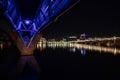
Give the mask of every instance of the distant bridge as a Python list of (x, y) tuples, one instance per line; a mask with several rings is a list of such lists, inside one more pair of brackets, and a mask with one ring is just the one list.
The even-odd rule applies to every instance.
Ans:
[(77, 43), (80, 42), (84, 42), (82, 43), (86, 42), (90, 42), (101, 41), (109, 41), (113, 40), (111, 41), (120, 39), (120, 37), (117, 37), (113, 36), (115, 37), (104, 38), (100, 38), (90, 39), (83, 40), (71, 41), (68, 42), (72, 42)]

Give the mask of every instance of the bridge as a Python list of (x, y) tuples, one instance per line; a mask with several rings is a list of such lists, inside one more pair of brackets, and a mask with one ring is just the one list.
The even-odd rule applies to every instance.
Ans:
[[(26, 1), (28, 0), (0, 0), (0, 17), (2, 13), (8, 20), (10, 24), (9, 26), (2, 23), (3, 21), (0, 22), (1, 26), (0, 25), (0, 29), (1, 28), (8, 32), (13, 40), (17, 46), (21, 53), (21, 55), (32, 55), (33, 51), (36, 47), (37, 46), (35, 46), (40, 38), (40, 31), (42, 30), (50, 24), (55, 21), (66, 12), (69, 10), (81, 0), (29, 0), (29, 2)], [(4, 26), (5, 27), (1, 27), (2, 26)], [(12, 25), (12, 29), (11, 27)]]
[(107, 41), (120, 39), (120, 37), (116, 37), (114, 36), (112, 37), (104, 38), (100, 38), (88, 39), (83, 40), (71, 41), (68, 42), (74, 42), (76, 43), (81, 42), (89, 42), (102, 41)]
[(96, 45), (101, 46), (114, 47), (120, 47), (120, 37), (116, 37), (114, 36), (112, 37), (102, 38), (88, 39), (83, 40), (71, 41), (68, 42), (72, 43), (80, 43), (85, 44)]

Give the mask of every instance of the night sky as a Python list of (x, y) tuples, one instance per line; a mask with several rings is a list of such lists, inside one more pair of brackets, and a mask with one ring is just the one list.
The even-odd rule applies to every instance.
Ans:
[[(114, 36), (120, 36), (119, 32), (120, 22), (120, 8), (119, 1), (117, 0), (85, 0), (81, 0), (80, 2), (63, 15), (55, 22), (51, 24), (45, 28), (41, 31), (41, 35), (42, 33), (44, 38), (45, 36), (48, 39), (54, 38), (63, 39), (61, 38), (71, 36), (75, 35), (78, 36), (83, 33), (87, 33), (85, 34), (89, 37), (97, 37)], [(1, 20), (1, 22), (2, 24), (4, 20)]]
[(44, 37), (49, 38), (57, 38), (62, 39), (60, 38), (74, 35), (78, 36), (83, 33), (86, 33), (88, 37), (92, 37), (99, 36), (97, 37), (114, 36), (120, 36), (119, 32), (120, 22), (120, 6), (118, 1), (117, 3), (117, 0), (85, 0), (81, 0), (81, 1), (66, 13), (62, 16), (55, 22), (53, 23), (49, 26), (47, 28), (43, 29), (41, 33), (42, 33)]

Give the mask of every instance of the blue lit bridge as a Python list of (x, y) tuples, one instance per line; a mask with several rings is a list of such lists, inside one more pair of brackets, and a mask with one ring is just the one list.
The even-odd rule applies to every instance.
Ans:
[[(4, 13), (5, 17), (8, 19), (11, 24), (13, 28), (9, 33), (13, 39), (17, 46), (20, 51), (21, 51), (22, 55), (26, 54), (27, 55), (28, 53), (31, 54), (36, 46), (35, 45), (39, 39), (39, 34), (41, 31), (42, 30), (51, 23), (55, 21), (67, 11), (70, 9), (80, 1), (81, 0), (29, 0), (29, 3), (28, 0), (0, 0), (0, 10), (4, 12), (0, 12), (3, 13)], [(6, 26), (5, 30), (7, 30), (8, 26)]]

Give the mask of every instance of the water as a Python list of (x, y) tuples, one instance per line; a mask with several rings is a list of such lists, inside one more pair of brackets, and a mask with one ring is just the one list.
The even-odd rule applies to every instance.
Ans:
[(68, 45), (57, 46), (54, 44), (51, 46), (47, 45), (44, 45), (44, 47), (37, 46), (36, 50), (35, 48), (34, 55), (32, 56), (20, 56), (20, 54), (16, 47), (11, 46), (13, 47), (4, 48), (0, 50), (0, 80), (49, 80), (47, 79), (54, 80), (66, 80), (73, 79), (71, 80), (81, 79), (82, 76), (80, 76), (81, 74), (84, 75), (89, 75), (94, 72), (94, 73), (105, 72), (111, 72), (113, 73), (120, 72), (120, 68), (119, 63), (120, 60), (119, 49), (115, 48), (109, 48), (97, 46), (86, 45), (76, 44), (72, 44), (68, 46)]

